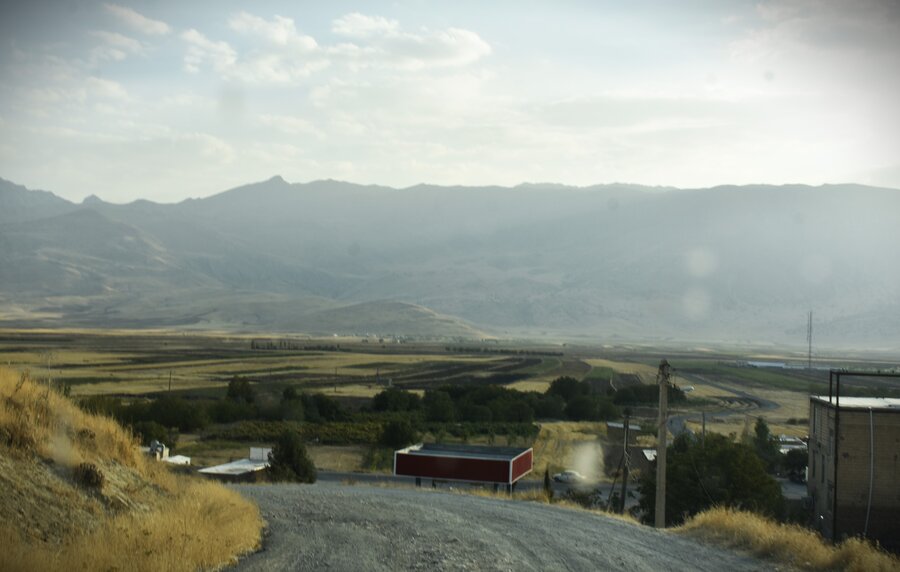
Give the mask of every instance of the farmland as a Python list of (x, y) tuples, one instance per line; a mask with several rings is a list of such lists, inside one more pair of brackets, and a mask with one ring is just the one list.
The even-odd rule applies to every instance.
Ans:
[[(314, 460), (322, 468), (341, 471), (390, 469), (387, 456), (374, 450), (380, 424), (412, 413), (371, 411), (372, 398), (387, 388), (402, 389), (421, 398), (429, 391), (449, 386), (467, 388), (500, 387), (541, 397), (561, 375), (584, 381), (604, 394), (630, 384), (653, 384), (659, 357), (667, 357), (676, 369), (675, 384), (691, 388), (683, 402), (671, 404), (673, 416), (683, 417), (687, 430), (700, 431), (700, 413), (707, 413), (707, 430), (728, 434), (741, 434), (750, 416), (764, 415), (776, 433), (805, 435), (808, 391), (827, 392), (827, 371), (820, 369), (747, 367), (746, 360), (754, 356), (731, 352), (669, 350), (663, 353), (643, 348), (598, 348), (516, 343), (433, 343), (361, 337), (348, 338), (275, 337), (157, 331), (6, 331), (0, 331), (0, 363), (53, 383), (78, 399), (109, 397), (124, 403), (151, 403), (162, 398), (178, 398), (189, 404), (215, 405), (224, 401), (231, 381), (243, 380), (253, 388), (257, 410), (275, 410), (288, 388), (305, 395), (321, 395), (338, 404), (343, 415), (302, 426)], [(575, 467), (600, 479), (598, 443), (605, 441), (605, 423), (541, 416), (539, 411), (532, 417), (485, 420), (479, 416), (436, 423), (415, 416), (421, 439), (501, 444), (534, 444), (536, 473)], [(196, 457), (197, 463), (210, 464), (240, 457), (249, 444), (265, 443), (288, 417), (276, 412), (260, 416), (232, 415), (178, 434), (178, 452)], [(890, 361), (869, 362), (856, 357), (833, 359), (831, 366), (890, 367)], [(632, 415), (651, 426), (656, 413), (652, 403), (631, 405)], [(858, 392), (891, 392), (897, 389), (883, 386), (851, 388)], [(800, 355), (767, 357), (800, 362)]]

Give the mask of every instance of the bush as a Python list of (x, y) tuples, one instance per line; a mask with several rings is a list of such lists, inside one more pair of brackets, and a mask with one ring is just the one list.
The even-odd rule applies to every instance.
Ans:
[(274, 481), (283, 481), (313, 483), (317, 480), (317, 472), (315, 466), (309, 458), (303, 442), (296, 431), (286, 430), (279, 436), (270, 455), (268, 471), (269, 478)]
[(74, 469), (74, 480), (79, 484), (87, 488), (98, 489), (102, 489), (105, 479), (104, 475), (96, 465), (92, 463), (81, 463)]
[(302, 406), (307, 420), (316, 423), (332, 421), (342, 421), (347, 419), (347, 415), (337, 401), (323, 394), (302, 394), (301, 397)]
[(419, 440), (416, 432), (410, 423), (406, 421), (390, 421), (384, 428), (381, 434), (379, 441), (383, 446), (393, 449), (400, 449), (409, 445)]
[(421, 409), (422, 405), (421, 400), (418, 395), (398, 388), (389, 388), (377, 394), (373, 399), (373, 411), (415, 411)]
[[(780, 486), (765, 470), (763, 463), (750, 446), (733, 442), (723, 435), (707, 434), (705, 442), (701, 443), (692, 435), (681, 433), (667, 449), (666, 494), (666, 525), (680, 524), (687, 518), (715, 506), (731, 507), (775, 517), (780, 516), (783, 510), (783, 499)], [(642, 477), (639, 486), (641, 494), (640, 504), (646, 524), (655, 521), (656, 462)]]
[(454, 402), (446, 391), (436, 390), (426, 391), (424, 401), (425, 413), (427, 421), (436, 422), (452, 422), (455, 418)]
[(580, 421), (597, 421), (616, 418), (620, 416), (619, 410), (609, 399), (595, 396), (584, 395), (574, 397), (568, 404), (565, 409), (566, 416), (571, 420)]
[(178, 438), (178, 432), (175, 428), (171, 430), (154, 421), (141, 421), (133, 424), (132, 429), (135, 434), (139, 439), (142, 445), (147, 446), (155, 440), (168, 446), (170, 450), (174, 449)]
[(220, 400), (213, 403), (208, 407), (208, 413), (212, 420), (217, 423), (230, 423), (243, 420), (255, 419), (259, 413), (257, 409), (254, 405), (244, 402), (229, 400)]
[(577, 396), (582, 396), (587, 395), (592, 391), (589, 383), (580, 381), (568, 376), (563, 376), (553, 381), (547, 391), (546, 395), (555, 395), (560, 397), (568, 403)]
[[(659, 397), (659, 385), (653, 384), (641, 384), (628, 386), (616, 391), (613, 398), (614, 403), (618, 405), (625, 404), (658, 403)], [(669, 403), (676, 403), (686, 401), (686, 394), (678, 387), (671, 385), (668, 386), (667, 399)]]
[(253, 389), (250, 385), (249, 381), (235, 377), (229, 381), (227, 392), (227, 397), (229, 400), (242, 402), (250, 404), (254, 402), (255, 398), (255, 393)]

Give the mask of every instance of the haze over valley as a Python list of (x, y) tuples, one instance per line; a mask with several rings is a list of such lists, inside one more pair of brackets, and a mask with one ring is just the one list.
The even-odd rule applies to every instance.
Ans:
[(200, 199), (164, 204), (143, 200), (115, 205), (91, 196), (80, 204), (4, 181), (0, 185), (0, 326), (161, 327), (434, 337), (520, 337), (589, 338), (603, 342), (672, 341), (804, 344), (807, 312), (813, 310), (817, 344), (882, 350), (900, 345), (900, 191), (856, 185), (719, 187), (707, 189), (681, 189), (612, 184), (577, 188), (551, 184), (521, 185), (513, 188), (417, 186), (401, 189), (327, 181), (291, 184), (278, 176)]

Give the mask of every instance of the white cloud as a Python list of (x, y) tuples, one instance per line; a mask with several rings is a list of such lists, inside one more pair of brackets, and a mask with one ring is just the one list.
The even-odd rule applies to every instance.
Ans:
[(101, 41), (100, 45), (94, 47), (91, 52), (91, 60), (93, 64), (103, 60), (118, 61), (122, 61), (129, 55), (139, 54), (143, 52), (143, 46), (140, 41), (115, 32), (101, 31), (93, 31), (88, 35)]
[(235, 51), (227, 42), (210, 40), (196, 29), (188, 29), (181, 34), (181, 38), (189, 45), (184, 58), (184, 70), (194, 73), (198, 72), (201, 65), (208, 63), (217, 71), (222, 72), (233, 66), (237, 59), (237, 55)]
[(307, 120), (295, 116), (285, 115), (261, 114), (258, 118), (261, 124), (274, 128), (284, 133), (292, 135), (307, 135), (322, 136), (322, 132)]
[(437, 67), (464, 66), (475, 62), (491, 53), (491, 47), (475, 32), (457, 28), (438, 30), (421, 29), (415, 32), (402, 31), (397, 21), (353, 13), (334, 20), (332, 27), (333, 32), (359, 42), (340, 44), (332, 48), (332, 53), (344, 57), (353, 65), (365, 67), (380, 67), (415, 70)]
[(165, 35), (171, 33), (171, 27), (164, 22), (152, 19), (145, 16), (130, 8), (113, 4), (104, 4), (105, 8), (123, 23), (140, 32), (147, 35)]
[(245, 12), (241, 12), (229, 18), (229, 25), (231, 29), (239, 33), (257, 36), (275, 45), (288, 46), (305, 51), (315, 50), (318, 46), (315, 39), (297, 32), (293, 19), (275, 15), (271, 22)]
[(231, 27), (237, 31), (261, 38), (268, 44), (265, 49), (252, 50), (242, 58), (227, 42), (211, 40), (196, 30), (192, 29), (182, 33), (182, 37), (188, 44), (188, 50), (184, 58), (184, 68), (190, 72), (197, 72), (204, 63), (208, 63), (226, 79), (235, 79), (250, 83), (288, 83), (306, 77), (328, 66), (329, 62), (320, 55), (316, 55), (318, 48), (314, 39), (297, 33), (292, 20), (278, 17), (270, 22), (242, 12), (231, 20)]
[(343, 16), (333, 21), (332, 26), (332, 31), (336, 34), (351, 37), (362, 38), (374, 35), (392, 34), (399, 31), (399, 23), (395, 20), (389, 20), (385, 18), (377, 16), (368, 16), (355, 12)]
[(181, 34), (189, 46), (184, 59), (186, 71), (197, 72), (203, 64), (209, 64), (226, 79), (235, 79), (250, 83), (293, 83), (334, 65), (342, 65), (354, 72), (369, 68), (415, 71), (447, 67), (459, 67), (474, 63), (491, 52), (491, 47), (474, 32), (456, 28), (404, 32), (396, 21), (354, 13), (333, 21), (332, 32), (353, 41), (323, 47), (313, 37), (299, 32), (293, 19), (280, 16), (267, 19), (241, 11), (229, 19), (230, 29), (255, 42), (240, 54), (226, 41), (212, 41), (194, 28)]
[(113, 99), (122, 99), (127, 97), (127, 92), (125, 88), (117, 82), (111, 80), (95, 77), (88, 77), (85, 81), (86, 88), (89, 94), (98, 97)]

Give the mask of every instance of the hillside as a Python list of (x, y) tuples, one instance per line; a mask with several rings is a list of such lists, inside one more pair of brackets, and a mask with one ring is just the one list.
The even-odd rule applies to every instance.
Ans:
[(73, 569), (190, 570), (215, 568), (233, 560), (238, 555), (256, 548), (260, 541), (261, 520), (255, 506), (217, 484), (177, 475), (141, 454), (133, 437), (111, 419), (87, 414), (44, 384), (6, 369), (0, 369), (0, 516), (0, 543), (3, 547), (0, 570), (69, 570)]
[[(604, 341), (705, 341), (804, 345), (807, 310), (814, 310), (817, 345), (891, 349), (900, 347), (900, 234), (900, 191), (855, 185), (718, 187), (709, 189), (668, 189), (615, 184), (578, 188), (547, 184), (509, 188), (420, 186), (400, 189), (326, 181), (294, 185), (276, 177), (205, 198), (164, 205), (142, 200), (119, 206), (94, 198), (79, 205), (5, 182), (0, 185), (0, 211), (17, 213), (0, 218), (0, 326), (65, 325), (104, 327), (178, 326), (335, 333), (371, 332), (429, 336), (471, 335), (588, 337)], [(421, 311), (373, 312), (368, 303), (413, 305)]]

